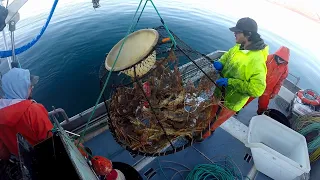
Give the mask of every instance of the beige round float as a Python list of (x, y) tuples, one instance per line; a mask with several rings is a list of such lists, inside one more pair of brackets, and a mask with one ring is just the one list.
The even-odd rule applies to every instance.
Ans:
[[(114, 67), (113, 71), (120, 71), (126, 74), (131, 77), (134, 77), (134, 66), (136, 69), (136, 77), (140, 77), (145, 74), (154, 66), (156, 59), (156, 52), (154, 49), (159, 39), (159, 35), (157, 31), (153, 29), (143, 29), (130, 34), (127, 38), (124, 44), (118, 59)], [(115, 61), (120, 49), (121, 45), (125, 38), (124, 38), (116, 44), (111, 50), (106, 58), (105, 65), (106, 69), (110, 71), (112, 68), (112, 66)], [(149, 53), (150, 55), (146, 57)]]

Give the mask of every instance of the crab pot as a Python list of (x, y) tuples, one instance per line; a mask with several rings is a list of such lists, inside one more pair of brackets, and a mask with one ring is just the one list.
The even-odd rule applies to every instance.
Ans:
[[(188, 46), (175, 35), (171, 32), (176, 42), (175, 47), (169, 39), (169, 34), (162, 26), (154, 29), (145, 29), (137, 31), (129, 35), (124, 43), (122, 39), (109, 53), (104, 64), (104, 68), (100, 68), (100, 84), (102, 88), (106, 81), (107, 76), (111, 71), (111, 79), (104, 93), (104, 97), (109, 117), (109, 127), (112, 134), (116, 141), (130, 151), (136, 154), (147, 156), (159, 156), (177, 152), (191, 145), (195, 139), (201, 139), (203, 134), (207, 132), (213, 123), (214, 118), (211, 114), (212, 105), (219, 105), (219, 99), (214, 97), (215, 88), (214, 81), (218, 78), (218, 74), (211, 65), (210, 59), (202, 55)], [(118, 55), (122, 43), (123, 45), (122, 52)], [(113, 65), (117, 56), (118, 56), (117, 62)]]

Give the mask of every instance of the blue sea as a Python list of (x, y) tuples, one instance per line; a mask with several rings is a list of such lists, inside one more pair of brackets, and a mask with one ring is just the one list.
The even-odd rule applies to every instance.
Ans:
[[(104, 61), (105, 56), (116, 43), (125, 36), (139, 2), (139, 0), (106, 0), (100, 2), (101, 7), (95, 10), (92, 7), (91, 0), (75, 0), (77, 1), (60, 2), (44, 35), (35, 46), (18, 56), (23, 68), (29, 68), (31, 73), (40, 76), (40, 81), (34, 89), (33, 99), (45, 105), (49, 112), (53, 107), (65, 109), (69, 117), (94, 106), (99, 94), (99, 67)], [(304, 88), (313, 88), (320, 92), (320, 88), (316, 85), (320, 82), (318, 55), (302, 43), (301, 39), (289, 38), (286, 35), (293, 30), (284, 31), (289, 24), (278, 22), (269, 21), (268, 17), (273, 18), (272, 16), (265, 13), (267, 7), (272, 9), (271, 5), (263, 5), (256, 4), (256, 8), (246, 6), (237, 1), (225, 1), (219, 0), (205, 1), (187, 0), (183, 1), (173, 0), (153, 0), (164, 20), (170, 29), (190, 46), (204, 54), (217, 50), (227, 50), (235, 44), (233, 34), (227, 29), (235, 24), (238, 19), (247, 15), (257, 20), (260, 33), (270, 47), (270, 54), (282, 45), (288, 46), (291, 50), (290, 73), (300, 77), (299, 85)], [(50, 7), (37, 14), (32, 14), (32, 9), (30, 9), (31, 16), (22, 20), (17, 24), (16, 37), (16, 47), (21, 46), (30, 41), (39, 33), (48, 15)], [(136, 29), (161, 26), (159, 18), (152, 6), (148, 3)], [(293, 18), (298, 15), (286, 10), (282, 13)], [(274, 11), (281, 11), (278, 6)], [(296, 79), (290, 77), (293, 81)]]

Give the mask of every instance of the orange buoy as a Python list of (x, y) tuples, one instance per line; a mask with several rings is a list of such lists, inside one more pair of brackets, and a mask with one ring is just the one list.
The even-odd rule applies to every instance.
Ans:
[(108, 159), (102, 156), (95, 156), (91, 159), (92, 165), (94, 170), (97, 175), (105, 176), (109, 174), (112, 170), (112, 162)]

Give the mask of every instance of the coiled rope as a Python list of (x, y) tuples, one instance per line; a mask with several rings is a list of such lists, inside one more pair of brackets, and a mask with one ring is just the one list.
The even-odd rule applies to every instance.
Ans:
[[(204, 180), (208, 179), (227, 180), (240, 180), (247, 179), (251, 180), (247, 177), (242, 175), (242, 173), (240, 169), (230, 156), (214, 156), (216, 157), (210, 159), (209, 157), (208, 157), (202, 152), (194, 146), (191, 147), (196, 151), (202, 156), (210, 163), (208, 164), (199, 164), (195, 166), (192, 171), (188, 166), (172, 161), (168, 161), (162, 160), (161, 162), (173, 163), (173, 164), (181, 166), (184, 169), (178, 168), (180, 169), (173, 168), (173, 166), (172, 165), (164, 167), (161, 164), (158, 158), (157, 159), (159, 167), (159, 168), (155, 170), (155, 172), (160, 170), (165, 178), (167, 180), (173, 180), (176, 175), (178, 174), (180, 175), (182, 179), (191, 180)], [(171, 178), (169, 179), (167, 175), (165, 174), (164, 169), (167, 169), (171, 171), (175, 171), (175, 172)], [(186, 178), (183, 177), (183, 173), (187, 173), (185, 172), (189, 172)], [(152, 177), (147, 177), (148, 180)], [(215, 158), (217, 160), (212, 160)]]
[(239, 179), (233, 173), (231, 169), (226, 168), (218, 164), (199, 164), (189, 173), (186, 179), (187, 180), (204, 180), (209, 179), (228, 180), (232, 180)]
[(317, 161), (320, 157), (320, 148), (317, 149), (317, 150), (310, 155), (310, 161), (313, 162)]
[[(49, 24), (54, 12), (56, 7), (59, 0), (55, 0), (52, 7), (46, 22), (42, 28), (39, 34), (30, 42), (19, 48), (16, 48), (15, 51), (15, 55), (21, 54), (22, 53), (30, 48), (37, 43), (40, 38), (41, 38)], [(12, 56), (12, 49), (10, 50), (4, 51), (0, 51), (0, 58), (4, 58)]]
[[(317, 122), (313, 123), (305, 127), (299, 131), (299, 133), (305, 136), (306, 136), (310, 133), (315, 132), (319, 132), (320, 130), (320, 122)], [(320, 147), (320, 137), (318, 134), (318, 136), (313, 139), (313, 140), (308, 143), (308, 150), (310, 154)]]
[[(306, 137), (309, 142), (308, 143), (308, 150), (310, 157), (310, 162), (314, 162), (319, 159), (320, 155), (320, 135), (319, 137), (320, 131), (320, 113), (318, 112), (314, 112), (316, 113), (312, 113), (301, 116), (295, 120), (292, 124), (293, 129), (295, 130)], [(313, 136), (315, 137), (310, 137)]]

